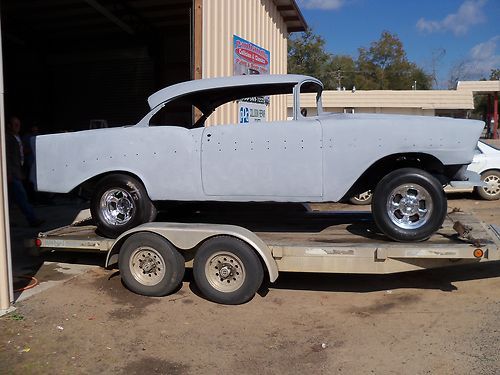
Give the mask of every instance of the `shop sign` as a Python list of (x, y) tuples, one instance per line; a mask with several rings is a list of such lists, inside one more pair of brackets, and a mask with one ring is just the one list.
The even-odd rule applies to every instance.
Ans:
[[(233, 75), (269, 74), (270, 62), (270, 52), (267, 50), (240, 37), (233, 35)], [(238, 102), (238, 124), (245, 124), (252, 122), (265, 121), (266, 117), (267, 107), (269, 104), (269, 97), (256, 97), (243, 99)]]

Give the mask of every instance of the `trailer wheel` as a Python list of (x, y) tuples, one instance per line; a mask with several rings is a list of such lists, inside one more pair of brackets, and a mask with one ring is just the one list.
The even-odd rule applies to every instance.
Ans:
[(202, 244), (195, 255), (193, 267), (193, 273), (196, 284), (205, 297), (215, 302), (223, 304), (241, 304), (251, 300), (262, 283), (263, 279), (263, 269), (259, 258), (253, 249), (246, 243), (238, 239), (227, 236), (219, 236), (208, 240)]
[(375, 190), (372, 203), (372, 211), (375, 222), (381, 231), (393, 240), (405, 242), (416, 241), (422, 241), (428, 238), (441, 227), (447, 212), (447, 200), (440, 182), (426, 171), (414, 168), (403, 168), (394, 171), (385, 176), (378, 184)]
[(143, 184), (131, 176), (120, 174), (114, 174), (105, 177), (100, 181), (92, 197), (90, 207), (92, 216), (96, 222), (99, 233), (107, 237), (115, 238), (122, 233), (136, 226), (153, 220), (156, 216), (156, 209), (149, 198)]
[(149, 296), (163, 296), (168, 294), (177, 288), (183, 279), (185, 268), (185, 260), (181, 254), (164, 238), (154, 233), (137, 233), (132, 235), (123, 243), (119, 256), (119, 267), (122, 280), (125, 285), (132, 291), (139, 294)]

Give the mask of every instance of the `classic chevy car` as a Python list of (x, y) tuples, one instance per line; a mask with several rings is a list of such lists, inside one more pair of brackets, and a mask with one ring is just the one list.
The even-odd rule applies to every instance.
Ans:
[[(369, 189), (374, 191), (372, 210), (377, 227), (390, 238), (400, 241), (418, 241), (426, 239), (441, 226), (448, 208), (443, 186), (452, 181), (466, 185), (465, 169), (473, 157), (476, 144), (484, 125), (479, 121), (433, 117), (369, 114), (339, 114), (323, 113), (321, 103), (322, 83), (313, 77), (297, 75), (253, 75), (191, 81), (164, 88), (147, 98), (151, 111), (134, 126), (93, 130), (41, 136), (36, 138), (36, 170), (38, 190), (64, 193), (82, 187), (81, 191), (90, 191), (91, 211), (101, 233), (112, 237), (142, 223), (154, 220), (156, 212), (153, 201), (221, 201), (332, 202), (344, 200)], [(293, 93), (293, 119), (289, 121), (257, 122), (241, 125), (224, 125), (205, 127), (204, 122), (216, 108), (225, 103), (244, 98)], [(302, 93), (315, 93), (317, 109), (312, 116), (304, 117), (300, 104)]]

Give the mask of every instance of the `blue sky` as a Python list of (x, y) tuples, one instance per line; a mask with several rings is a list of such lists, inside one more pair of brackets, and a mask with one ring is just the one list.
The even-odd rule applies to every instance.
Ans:
[(478, 79), (482, 77), (488, 78), (492, 68), (500, 68), (500, 0), (296, 0), (306, 20), (315, 33), (325, 38), (327, 51), (336, 54), (347, 54), (357, 58), (357, 48), (363, 46), (368, 47), (372, 41), (378, 40), (382, 31), (386, 30), (398, 35), (403, 43), (409, 59), (415, 62), (429, 72), (436, 68), (440, 88), (445, 88), (452, 70), (460, 69), (462, 79)]

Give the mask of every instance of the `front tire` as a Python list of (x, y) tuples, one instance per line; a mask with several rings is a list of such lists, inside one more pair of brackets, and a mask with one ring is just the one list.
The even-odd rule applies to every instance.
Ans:
[(263, 269), (259, 258), (252, 247), (237, 238), (226, 236), (218, 236), (208, 240), (201, 245), (195, 256), (193, 266), (193, 275), (197, 286), (206, 298), (217, 303), (234, 305), (245, 303), (253, 297), (263, 281)]
[(185, 270), (185, 260), (181, 254), (164, 238), (154, 233), (137, 233), (132, 235), (123, 243), (119, 256), (119, 269), (123, 283), (133, 292), (139, 294), (149, 296), (164, 296), (169, 294), (177, 288), (182, 281)]
[(481, 174), (481, 180), (487, 183), (489, 185), (486, 187), (476, 187), (475, 189), (477, 193), (482, 199), (489, 200), (496, 200), (500, 199), (500, 171), (492, 170), (490, 171), (486, 171)]
[(156, 216), (156, 209), (150, 200), (144, 187), (139, 181), (128, 175), (115, 174), (104, 177), (98, 184), (92, 197), (90, 207), (92, 216), (96, 222), (98, 232), (106, 237), (115, 238), (122, 233), (139, 225), (153, 220)]
[(404, 242), (424, 241), (441, 227), (447, 213), (447, 200), (440, 182), (428, 172), (414, 168), (403, 168), (387, 174), (378, 184), (374, 192), (372, 204), (372, 213), (376, 224), (383, 233), (394, 240)]

